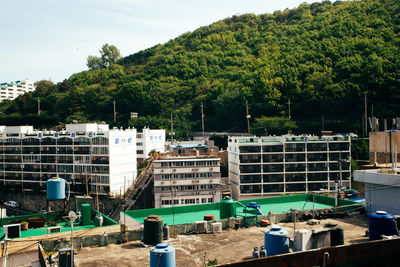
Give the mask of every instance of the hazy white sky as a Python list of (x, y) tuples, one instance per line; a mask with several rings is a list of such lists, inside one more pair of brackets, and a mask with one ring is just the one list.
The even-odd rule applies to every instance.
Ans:
[(317, 1), (290, 0), (162, 0), (30, 0), (0, 0), (0, 82), (27, 79), (35, 80), (50, 79), (55, 82), (62, 81), (74, 73), (87, 69), (86, 64), (87, 55), (98, 55), (99, 48), (105, 43), (115, 44), (120, 50), (123, 57), (177, 37), (183, 33), (187, 32), (237, 14), (253, 13), (255, 14), (272, 13), (276, 10), (282, 10), (295, 7), (304, 2), (312, 3)]

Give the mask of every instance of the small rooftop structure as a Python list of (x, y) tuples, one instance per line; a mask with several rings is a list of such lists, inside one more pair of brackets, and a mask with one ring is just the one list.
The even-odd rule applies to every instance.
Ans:
[(370, 203), (367, 207), (368, 213), (374, 212), (378, 210), (383, 210), (393, 214), (400, 214), (400, 208), (398, 204), (400, 201), (400, 171), (391, 169), (376, 169), (374, 170), (358, 170), (354, 172), (354, 181), (363, 182), (365, 186), (365, 193), (366, 203)]
[(109, 125), (107, 124), (87, 123), (83, 123), (85, 124), (66, 124), (66, 131), (69, 132), (102, 132), (109, 131)]

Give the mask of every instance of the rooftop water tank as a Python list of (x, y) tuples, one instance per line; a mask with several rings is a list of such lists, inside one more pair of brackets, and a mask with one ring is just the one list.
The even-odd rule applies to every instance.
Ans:
[(235, 217), (236, 213), (236, 209), (234, 200), (228, 197), (226, 197), (220, 201), (220, 219), (226, 219), (231, 217)]
[(47, 179), (46, 185), (47, 183), (47, 200), (61, 200), (65, 199), (65, 186), (66, 182), (64, 179), (60, 178), (52, 178), (48, 180)]
[(175, 255), (175, 250), (173, 246), (169, 246), (168, 244), (160, 243), (162, 244), (157, 244), (155, 247), (150, 250), (150, 267), (174, 267), (176, 266)]
[(267, 251), (268, 256), (278, 255), (288, 253), (289, 251), (289, 236), (288, 231), (283, 228), (282, 227), (277, 225), (273, 225), (269, 230), (265, 231), (265, 247)]
[(155, 245), (156, 245), (162, 242), (163, 234), (163, 220), (160, 216), (154, 215), (149, 215), (148, 217), (144, 219), (144, 223), (143, 240), (144, 244)]
[(384, 211), (376, 211), (376, 213), (371, 213), (369, 216), (369, 240), (375, 240), (382, 239), (380, 235), (397, 235), (398, 233), (394, 216)]
[(91, 205), (88, 203), (83, 203), (80, 208), (81, 210), (81, 224), (84, 225), (90, 225), (91, 223)]

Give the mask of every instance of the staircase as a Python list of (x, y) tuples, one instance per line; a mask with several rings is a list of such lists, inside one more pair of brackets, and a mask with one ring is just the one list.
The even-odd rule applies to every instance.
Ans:
[(119, 221), (120, 217), (120, 212), (129, 210), (134, 207), (136, 200), (139, 199), (145, 190), (144, 189), (151, 183), (153, 176), (153, 169), (152, 160), (150, 160), (148, 164), (142, 171), (133, 184), (128, 189), (121, 204), (116, 207), (112, 212), (110, 216), (114, 221)]

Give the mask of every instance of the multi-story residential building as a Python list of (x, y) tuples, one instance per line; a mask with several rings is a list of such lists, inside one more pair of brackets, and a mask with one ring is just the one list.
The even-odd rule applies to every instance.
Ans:
[(221, 187), (220, 160), (215, 152), (205, 152), (204, 154), (196, 153), (190, 156), (170, 155), (166, 155), (154, 161), (154, 196), (156, 208), (165, 207), (185, 205), (210, 203), (219, 202), (221, 199)]
[(29, 80), (24, 81), (6, 82), (0, 83), (0, 101), (2, 101), (6, 99), (12, 100), (23, 94), (27, 92), (32, 92), (36, 89), (35, 88), (33, 81), (27, 81)]
[(228, 144), (229, 178), (231, 185), (232, 196), (236, 199), (243, 199), (252, 196), (264, 196), (280, 194), (286, 194), (321, 190), (334, 191), (338, 182), (342, 181), (342, 187), (350, 188), (350, 137), (338, 136), (297, 136), (288, 135), (284, 136), (250, 137), (229, 137)]
[(149, 153), (153, 150), (154, 150), (160, 153), (164, 153), (165, 151), (165, 130), (163, 129), (157, 129), (153, 130), (148, 128), (143, 128), (142, 132), (140, 133), (138, 132), (136, 136), (137, 138), (137, 157), (138, 161), (144, 160), (149, 157)]
[(133, 181), (137, 175), (136, 162), (136, 130), (109, 129), (108, 125), (92, 123), (93, 124), (67, 124), (65, 131), (34, 131), (32, 126), (20, 126), (6, 127), (0, 137), (0, 182), (3, 186), (20, 190), (28, 191), (45, 189), (47, 179), (58, 176), (65, 179), (69, 184), (72, 192), (80, 193), (93, 192), (97, 189), (100, 194), (116, 194), (123, 193)]

